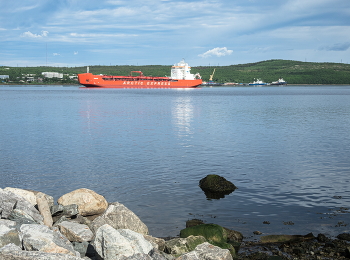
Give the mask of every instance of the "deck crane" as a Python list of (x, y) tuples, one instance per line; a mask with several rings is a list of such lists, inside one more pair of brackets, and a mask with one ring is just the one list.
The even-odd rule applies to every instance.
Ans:
[(209, 81), (211, 84), (213, 81), (213, 77), (216, 69), (214, 68), (213, 72), (210, 76)]

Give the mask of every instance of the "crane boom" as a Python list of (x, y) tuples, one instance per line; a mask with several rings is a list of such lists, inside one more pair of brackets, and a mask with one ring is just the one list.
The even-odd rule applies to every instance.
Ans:
[(212, 81), (213, 79), (214, 74), (216, 69), (214, 68), (213, 72), (210, 76), (209, 81)]

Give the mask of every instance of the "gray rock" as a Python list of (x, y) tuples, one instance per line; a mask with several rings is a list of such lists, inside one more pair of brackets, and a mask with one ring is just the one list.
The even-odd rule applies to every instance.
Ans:
[(92, 231), (96, 234), (97, 229), (103, 225), (107, 224), (111, 226), (116, 229), (129, 229), (136, 232), (146, 235), (148, 234), (148, 229), (146, 225), (140, 220), (138, 216), (122, 204), (117, 202), (110, 204), (107, 209), (103, 214), (92, 221), (91, 226)]
[(95, 257), (96, 252), (92, 245), (88, 242), (84, 242), (86, 241), (82, 242), (72, 242), (73, 247), (75, 251), (79, 252), (81, 257)]
[(178, 260), (231, 260), (233, 259), (231, 253), (230, 255), (230, 251), (226, 249), (222, 249), (207, 242), (206, 242), (197, 246), (194, 251), (192, 251), (177, 258), (175, 259)]
[(0, 225), (3, 225), (9, 228), (12, 228), (16, 226), (16, 222), (11, 220), (4, 219), (0, 219)]
[(8, 244), (0, 249), (0, 260), (82, 260), (80, 259), (82, 258), (64, 254), (52, 253), (48, 253), (37, 251), (22, 251), (21, 248), (13, 244)]
[[(40, 193), (37, 191), (21, 189), (15, 188), (7, 187), (3, 190), (8, 191), (9, 191), (22, 197), (32, 204), (34, 207), (37, 203), (36, 198), (37, 193)], [(49, 205), (51, 206), (54, 204), (54, 200), (53, 197), (46, 194), (44, 194), (45, 199), (47, 200)]]
[(139, 254), (135, 254), (131, 256), (123, 256), (118, 259), (122, 260), (153, 260), (148, 254), (144, 254), (138, 253)]
[(59, 204), (57, 205), (53, 205), (50, 209), (51, 215), (54, 216), (55, 216), (59, 214), (63, 213), (64, 206)]
[(165, 240), (160, 238), (153, 237), (149, 235), (144, 235), (144, 238), (151, 243), (154, 248), (160, 251), (164, 251), (165, 247)]
[(21, 246), (21, 241), (17, 230), (13, 228), (11, 228), (5, 225), (1, 225), (0, 223), (0, 248), (8, 244), (14, 244), (18, 246)]
[(176, 258), (173, 255), (169, 254), (167, 254), (164, 252), (156, 250), (154, 250), (148, 254), (151, 256), (152, 260), (173, 260)]
[(79, 214), (78, 205), (76, 204), (72, 204), (64, 206), (63, 205), (63, 210), (62, 214), (67, 217), (71, 217), (75, 216)]
[(59, 224), (66, 221), (70, 221), (70, 219), (65, 216), (61, 216), (58, 220), (56, 220), (53, 226), (56, 227), (57, 225), (57, 228)]
[(87, 242), (92, 240), (94, 235), (87, 225), (71, 222), (65, 221), (59, 224), (58, 225), (58, 226), (62, 234), (67, 237), (68, 240), (72, 242), (82, 242), (86, 241)]
[(34, 224), (30, 225), (25, 224), (21, 226), (20, 230), (22, 234), (22, 238), (23, 244), (24, 249), (28, 251), (41, 251), (49, 253), (53, 253), (68, 254), (74, 256), (77, 254), (69, 240), (60, 233), (52, 230), (47, 227), (48, 226)]
[(13, 209), (9, 216), (8, 217), (9, 220), (13, 220), (13, 221), (17, 222), (17, 220), (21, 220), (26, 221), (26, 222), (35, 224), (36, 223), (32, 216), (31, 216), (24, 211), (25, 210)]
[(43, 217), (43, 221), (46, 226), (51, 227), (52, 227), (53, 223), (52, 214), (51, 216), (50, 208), (49, 204), (44, 193), (40, 192), (36, 193), (37, 207), (38, 208), (40, 213)]
[(131, 230), (123, 229), (117, 230), (107, 224), (105, 224), (98, 229), (94, 240), (93, 245), (99, 256), (106, 260), (119, 260), (123, 257), (128, 257), (132, 256), (136, 254), (148, 254), (153, 248), (150, 242), (149, 242), (140, 234)]
[(16, 209), (25, 212), (36, 222), (40, 224), (43, 224), (43, 218), (39, 212), (32, 204), (22, 197), (9, 191), (6, 191), (2, 189), (0, 189), (0, 210), (1, 214), (0, 218), (7, 219), (8, 219), (14, 209)]

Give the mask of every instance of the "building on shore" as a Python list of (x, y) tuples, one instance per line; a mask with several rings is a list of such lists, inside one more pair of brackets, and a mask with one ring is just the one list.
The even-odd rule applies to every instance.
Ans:
[(53, 72), (42, 72), (42, 75), (47, 78), (61, 78), (62, 80), (63, 76), (63, 73)]

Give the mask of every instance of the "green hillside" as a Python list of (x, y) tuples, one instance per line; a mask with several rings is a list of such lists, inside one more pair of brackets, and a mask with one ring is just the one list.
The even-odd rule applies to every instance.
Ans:
[[(270, 60), (253, 63), (225, 66), (206, 66), (192, 67), (191, 73), (201, 73), (203, 81), (208, 81), (210, 76), (213, 72), (214, 68), (216, 69), (213, 80), (220, 83), (230, 82), (243, 83), (248, 83), (253, 81), (258, 78), (268, 83), (275, 81), (279, 78), (283, 78), (290, 84), (350, 84), (350, 65), (341, 63), (323, 63), (305, 62), (286, 60)], [(42, 84), (57, 83), (77, 83), (68, 77), (80, 73), (86, 72), (86, 67), (48, 67), (42, 66), (40, 67), (0, 67), (0, 75), (9, 75), (9, 81), (13, 83), (20, 83), (27, 82), (30, 77), (35, 80), (29, 84), (38, 84), (37, 78), (43, 78), (41, 72), (58, 72), (64, 74), (64, 78), (59, 80), (57, 79), (42, 79)], [(89, 66), (91, 73), (96, 74), (121, 75), (129, 75), (130, 71), (141, 71), (147, 76), (169, 76), (171, 66), (156, 65), (136, 66), (122, 65), (120, 66)]]

